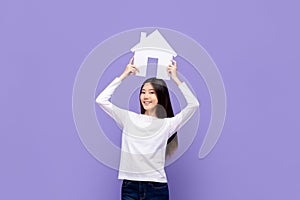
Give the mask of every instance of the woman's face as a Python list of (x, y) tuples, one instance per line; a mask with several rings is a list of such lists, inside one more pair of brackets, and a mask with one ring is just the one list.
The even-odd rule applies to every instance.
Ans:
[(156, 93), (151, 83), (145, 83), (142, 89), (140, 96), (140, 100), (144, 109), (146, 110), (145, 114), (149, 114), (152, 113), (153, 115), (153, 111), (155, 111), (156, 106), (158, 103), (158, 101)]

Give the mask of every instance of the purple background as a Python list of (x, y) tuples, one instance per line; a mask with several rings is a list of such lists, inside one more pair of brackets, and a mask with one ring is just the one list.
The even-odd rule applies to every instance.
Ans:
[(227, 116), (224, 129), (218, 144), (207, 158), (199, 160), (197, 156), (203, 136), (197, 136), (193, 144), (183, 156), (167, 169), (172, 199), (235, 200), (300, 199), (300, 153), (299, 92), (299, 48), (300, 44), (299, 11), (299, 4), (297, 0), (278, 1), (264, 0), (240, 1), (236, 0), (180, 2), (170, 1), (79, 1), (13, 1), (5, 0), (0, 2), (0, 46), (1, 86), (0, 167), (0, 199), (82, 200), (119, 199), (121, 182), (117, 178), (117, 171), (107, 168), (88, 153), (78, 137), (72, 115), (72, 91), (76, 73), (87, 54), (98, 44), (112, 35), (132, 28), (150, 26), (170, 28), (184, 33), (193, 38), (205, 48), (215, 61), (223, 77), (227, 94), (228, 105)]

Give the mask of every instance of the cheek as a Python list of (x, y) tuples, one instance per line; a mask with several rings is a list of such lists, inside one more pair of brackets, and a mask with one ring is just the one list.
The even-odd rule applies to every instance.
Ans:
[(156, 104), (158, 103), (158, 99), (157, 99), (156, 95), (152, 98), (155, 100)]

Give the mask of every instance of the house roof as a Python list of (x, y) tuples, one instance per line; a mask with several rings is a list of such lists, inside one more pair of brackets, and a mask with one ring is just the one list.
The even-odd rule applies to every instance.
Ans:
[(132, 52), (139, 50), (148, 49), (154, 50), (158, 50), (167, 51), (167, 52), (173, 54), (175, 57), (177, 54), (174, 50), (169, 44), (166, 40), (156, 28), (156, 30), (152, 32), (152, 33), (145, 37), (142, 36), (144, 33), (142, 32), (141, 39), (139, 43), (138, 43), (132, 48), (131, 49)]

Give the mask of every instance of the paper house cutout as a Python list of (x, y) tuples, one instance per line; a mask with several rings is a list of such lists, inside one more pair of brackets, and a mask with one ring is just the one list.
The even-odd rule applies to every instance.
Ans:
[(171, 62), (172, 58), (177, 56), (177, 54), (158, 30), (156, 30), (147, 36), (147, 32), (141, 32), (140, 41), (139, 43), (134, 46), (131, 50), (134, 54), (134, 65), (139, 69), (139, 73), (136, 74), (136, 75), (145, 77), (147, 72), (148, 58), (154, 58), (158, 59), (157, 66), (157, 72), (156, 77), (161, 79), (165, 79), (169, 80), (171, 78), (170, 77), (167, 71), (167, 66), (172, 63)]

